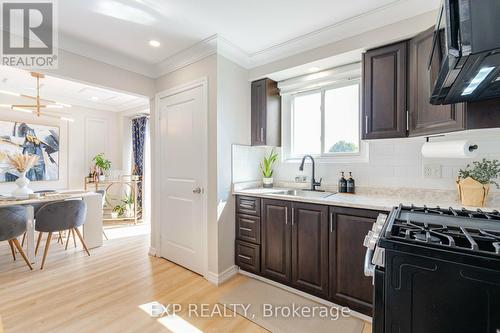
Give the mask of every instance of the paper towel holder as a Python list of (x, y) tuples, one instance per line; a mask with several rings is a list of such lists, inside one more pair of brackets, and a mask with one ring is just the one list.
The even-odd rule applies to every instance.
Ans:
[[(479, 148), (477, 144), (473, 145), (470, 145), (468, 148), (469, 152), (472, 152), (478, 149)], [(426, 141), (426, 142), (430, 142), (430, 138), (443, 137), (445, 137), (445, 135), (436, 135), (432, 136), (429, 136), (425, 137)]]

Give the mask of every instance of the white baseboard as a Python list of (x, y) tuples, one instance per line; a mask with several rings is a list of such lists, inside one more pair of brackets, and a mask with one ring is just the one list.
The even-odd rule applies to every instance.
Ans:
[(155, 257), (157, 256), (157, 253), (156, 248), (150, 246), (149, 248), (148, 255)]
[[(342, 306), (334, 303), (312, 295), (282, 284), (260, 276), (239, 269), (238, 273), (261, 281), (277, 287), (285, 290), (305, 298), (324, 305), (334, 307), (342, 307)], [(355, 311), (351, 309), (350, 314), (355, 317), (367, 322), (372, 323), (372, 318), (368, 316)]]
[(219, 274), (214, 273), (212, 272), (208, 272), (205, 277), (209, 282), (217, 286), (221, 284), (229, 279), (238, 273), (238, 267), (234, 265)]

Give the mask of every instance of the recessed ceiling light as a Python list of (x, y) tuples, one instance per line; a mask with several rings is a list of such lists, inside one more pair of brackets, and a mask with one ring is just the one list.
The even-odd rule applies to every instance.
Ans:
[(90, 99), (93, 101), (97, 101), (100, 99), (98, 97), (94, 96), (93, 95)]
[(155, 47), (159, 47), (161, 45), (159, 41), (154, 40), (150, 40), (149, 43), (150, 46)]
[(311, 67), (310, 69), (309, 67), (309, 72), (316, 72), (320, 70), (320, 68), (318, 67)]

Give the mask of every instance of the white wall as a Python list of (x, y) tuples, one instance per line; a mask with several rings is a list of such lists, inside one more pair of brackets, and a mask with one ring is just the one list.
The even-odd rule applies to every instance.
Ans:
[[(119, 130), (120, 115), (117, 113), (88, 109), (75, 106), (70, 109), (65, 109), (64, 113), (75, 120), (75, 122), (62, 121), (56, 118), (41, 117), (0, 108), (0, 120), (9, 121), (17, 121), (54, 126), (60, 126), (60, 156), (59, 181), (49, 181), (31, 182), (30, 187), (35, 190), (48, 189), (82, 189), (84, 185), (84, 178), (88, 173), (88, 167), (91, 162), (91, 153), (96, 151), (103, 152), (112, 163), (112, 169), (121, 169), (122, 165), (121, 156), (121, 138)], [(12, 183), (0, 183), (0, 193), (9, 193), (17, 186)], [(0, 104), (11, 103), (15, 101), (2, 98)], [(101, 127), (93, 126), (98, 123)]]
[(217, 66), (217, 193), (218, 215), (218, 273), (222, 272), (234, 265), (234, 246), (235, 232), (234, 213), (235, 209), (234, 198), (231, 193), (232, 177), (232, 144), (250, 144), (250, 83), (248, 79), (248, 71), (242, 67), (219, 55)]

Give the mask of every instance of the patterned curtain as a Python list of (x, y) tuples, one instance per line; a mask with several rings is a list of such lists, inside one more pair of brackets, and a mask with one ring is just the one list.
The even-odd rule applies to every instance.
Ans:
[(132, 119), (132, 137), (133, 159), (133, 174), (136, 175), (141, 176), (142, 182), (138, 184), (137, 203), (140, 210), (142, 207), (142, 199), (144, 179), (144, 166), (145, 144), (146, 133), (147, 123), (148, 120), (146, 116), (143, 117)]

